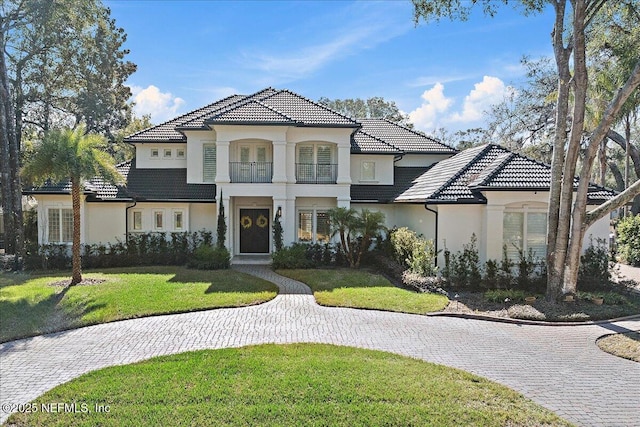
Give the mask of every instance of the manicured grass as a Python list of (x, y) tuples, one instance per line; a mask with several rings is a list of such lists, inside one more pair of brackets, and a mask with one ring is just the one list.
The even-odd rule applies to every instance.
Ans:
[(267, 301), (277, 296), (277, 287), (271, 283), (246, 274), (231, 270), (203, 271), (172, 267), (145, 267), (109, 269), (83, 274), (83, 279), (104, 279), (104, 283), (72, 286), (74, 287), (54, 286), (50, 284), (69, 278), (68, 273), (64, 273), (39, 277), (34, 276), (6, 274), (0, 275), (0, 341), (4, 341), (87, 325), (143, 316), (225, 307), (247, 306)]
[(630, 332), (613, 334), (605, 336), (597, 340), (597, 344), (601, 350), (619, 357), (625, 358), (636, 362), (640, 362), (640, 332)]
[[(568, 426), (568, 423), (508, 388), (465, 372), (388, 353), (318, 344), (297, 344), (293, 345), (266, 345), (234, 349), (208, 350), (161, 357), (131, 365), (112, 367), (90, 373), (55, 388), (37, 399), (35, 403), (39, 409), (41, 403), (60, 402), (86, 404), (87, 413), (56, 413), (14, 414), (7, 423), (19, 426), (140, 426), (144, 425), (201, 426), (249, 425), (254, 426), (453, 426)], [(109, 413), (95, 413), (95, 404), (109, 406)]]
[(414, 292), (396, 287), (383, 277), (366, 271), (347, 269), (318, 269), (302, 270), (277, 270), (279, 274), (298, 280), (310, 286), (318, 303), (327, 306), (332, 306), (373, 309), (420, 314), (442, 310), (448, 303), (448, 299), (441, 295)]

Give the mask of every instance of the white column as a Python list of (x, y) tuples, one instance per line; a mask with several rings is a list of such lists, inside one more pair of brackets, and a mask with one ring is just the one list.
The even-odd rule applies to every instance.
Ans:
[(296, 155), (295, 144), (291, 143), (286, 144), (286, 181), (289, 183), (296, 183)]
[(346, 197), (339, 197), (335, 200), (337, 200), (337, 207), (348, 208), (350, 208), (350, 197), (344, 198)]
[(295, 199), (286, 199), (285, 203), (283, 207), (283, 215), (281, 219), (282, 224), (283, 228), (283, 243), (286, 247), (297, 240), (296, 235), (296, 212)]
[(273, 174), (272, 183), (286, 183), (287, 181), (288, 162), (287, 161), (287, 146), (286, 141), (273, 141)]
[(230, 183), (229, 166), (229, 160), (230, 162), (229, 153), (229, 141), (216, 141), (216, 183)]
[(338, 145), (338, 165), (337, 184), (351, 184), (350, 167), (350, 145)]

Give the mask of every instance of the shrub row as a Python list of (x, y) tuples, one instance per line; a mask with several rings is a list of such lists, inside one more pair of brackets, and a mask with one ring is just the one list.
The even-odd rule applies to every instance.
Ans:
[[(213, 255), (208, 248), (212, 248), (212, 233), (205, 230), (195, 232), (173, 233), (131, 233), (126, 242), (119, 241), (115, 243), (82, 245), (82, 268), (97, 268), (120, 267), (150, 265), (185, 265), (188, 261), (198, 269), (210, 261), (210, 265), (228, 266), (229, 255), (227, 250), (217, 252)], [(25, 257), (25, 268), (30, 270), (49, 269), (71, 269), (71, 249), (70, 245), (49, 244), (40, 246), (31, 245)], [(206, 259), (209, 254), (213, 256), (213, 260)], [(226, 255), (222, 252), (226, 252), (227, 263), (223, 262)]]

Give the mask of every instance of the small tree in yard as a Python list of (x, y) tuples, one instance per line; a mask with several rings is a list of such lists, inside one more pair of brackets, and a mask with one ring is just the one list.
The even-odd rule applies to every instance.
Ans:
[(227, 228), (225, 216), (224, 204), (223, 203), (222, 192), (221, 190), (217, 222), (217, 247), (221, 249), (225, 248), (225, 241)]
[(80, 250), (80, 228), (81, 220), (80, 213), (81, 193), (84, 179), (99, 177), (108, 182), (117, 183), (122, 182), (122, 177), (115, 167), (115, 163), (112, 157), (104, 151), (105, 141), (101, 136), (93, 134), (85, 134), (84, 126), (80, 126), (75, 129), (56, 129), (48, 132), (38, 146), (33, 156), (23, 169), (23, 175), (37, 184), (41, 184), (49, 179), (55, 182), (70, 180), (72, 201), (73, 219), (72, 258), (72, 275), (71, 286), (82, 282)]
[(351, 208), (338, 207), (328, 211), (333, 236), (338, 234), (340, 238), (340, 247), (351, 268), (359, 268), (363, 255), (368, 251), (372, 241), (379, 233), (385, 229), (384, 222), (385, 218), (383, 212), (373, 212), (364, 208), (359, 212)]

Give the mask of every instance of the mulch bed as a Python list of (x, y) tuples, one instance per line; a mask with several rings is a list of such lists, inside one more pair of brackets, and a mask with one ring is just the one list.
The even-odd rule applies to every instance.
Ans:
[[(85, 278), (80, 282), (74, 286), (85, 286), (98, 285), (103, 283), (107, 281), (106, 279)], [(59, 287), (67, 287), (71, 285), (71, 279), (64, 280), (49, 283), (50, 286)]]

